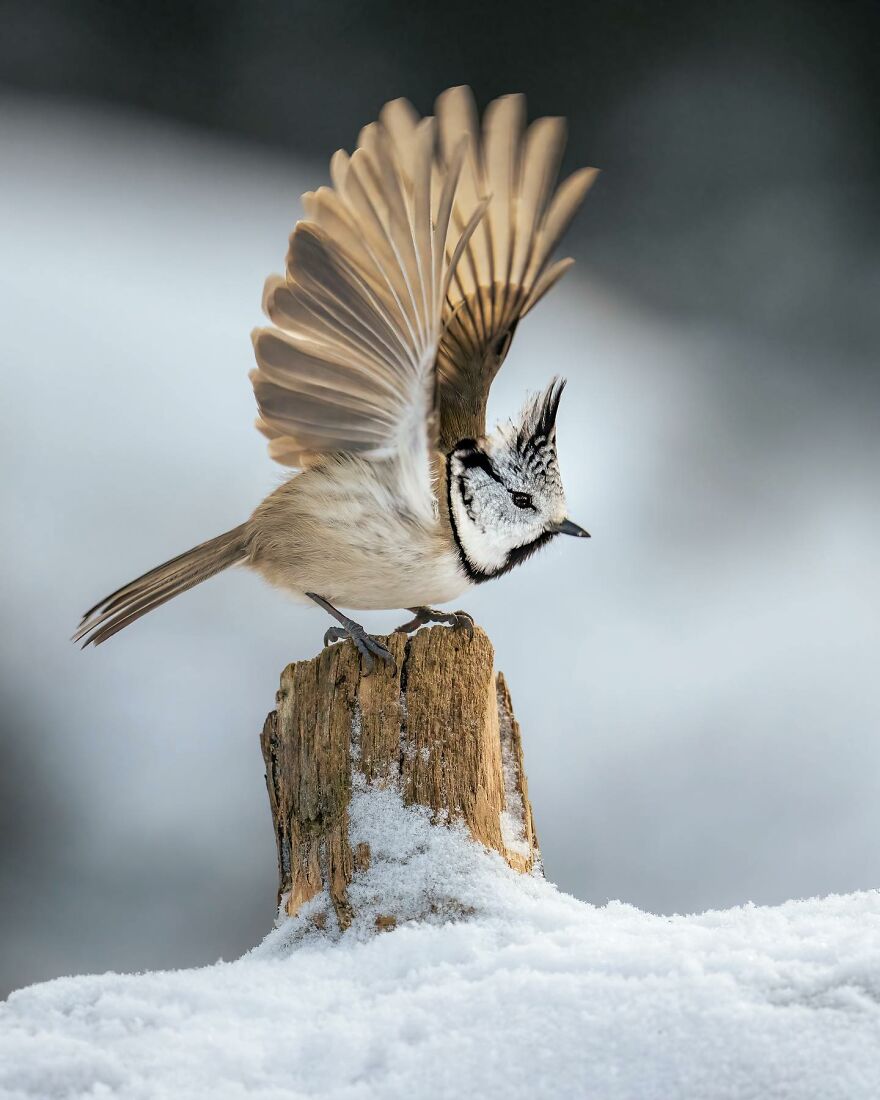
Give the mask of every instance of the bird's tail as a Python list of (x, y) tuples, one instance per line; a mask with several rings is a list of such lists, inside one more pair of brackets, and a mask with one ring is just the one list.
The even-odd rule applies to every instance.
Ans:
[(111, 594), (86, 613), (73, 637), (74, 641), (84, 640), (83, 646), (102, 643), (146, 613), (232, 565), (242, 561), (247, 557), (248, 544), (246, 528), (243, 524), (196, 547), (162, 564)]

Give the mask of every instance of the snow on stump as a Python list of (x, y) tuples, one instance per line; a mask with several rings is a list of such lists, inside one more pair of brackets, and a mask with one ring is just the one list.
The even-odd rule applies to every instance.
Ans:
[[(514, 870), (525, 873), (539, 869), (539, 854), (525, 777), (520, 733), (502, 674), (495, 674), (493, 649), (485, 633), (439, 626), (408, 636), (396, 633), (383, 640), (396, 659), (396, 669), (379, 662), (369, 676), (362, 672), (360, 658), (351, 642), (326, 648), (314, 659), (289, 665), (283, 672), (275, 710), (267, 716), (261, 739), (279, 862), (279, 903), (282, 914), (308, 916), (312, 928), (345, 931), (358, 915), (357, 891), (350, 889), (356, 876), (367, 872), (377, 853), (388, 850), (386, 833), (396, 815), (389, 797), (406, 807), (419, 807), (435, 829), (466, 828), (474, 839), (499, 854)], [(409, 889), (401, 893), (399, 881), (418, 857), (415, 851), (394, 860), (397, 888), (389, 892), (387, 904), (369, 907), (370, 925), (381, 932), (405, 920), (437, 916), (437, 898), (414, 871)]]

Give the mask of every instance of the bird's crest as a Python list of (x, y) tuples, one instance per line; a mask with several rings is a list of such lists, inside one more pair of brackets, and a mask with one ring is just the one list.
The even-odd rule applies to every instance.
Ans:
[(555, 456), (556, 442), (556, 422), (561, 396), (566, 384), (566, 379), (554, 378), (544, 391), (530, 398), (522, 410), (513, 443), (517, 451), (527, 458), (543, 455), (548, 456)]

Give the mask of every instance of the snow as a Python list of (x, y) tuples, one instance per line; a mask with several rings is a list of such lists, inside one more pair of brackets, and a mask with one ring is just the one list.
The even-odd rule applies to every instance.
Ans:
[[(404, 807), (394, 789), (371, 790), (360, 783), (352, 802), (351, 841), (371, 843), (372, 864), (356, 875), (350, 895), (358, 916), (349, 930), (340, 934), (325, 896), (315, 898), (295, 918), (282, 920), (257, 948), (237, 961), (192, 970), (63, 978), (18, 991), (0, 1009), (0, 1097), (21, 1098), (291, 1098), (594, 1097), (598, 1100), (765, 1100), (776, 1097), (866, 1100), (880, 1096), (880, 892), (661, 918), (616, 901), (597, 908), (562, 894), (538, 876), (520, 876), (454, 826), (439, 829), (422, 810)], [(400, 921), (392, 931), (376, 933), (376, 916), (392, 914)], [(313, 919), (319, 912), (331, 915), (322, 932)]]

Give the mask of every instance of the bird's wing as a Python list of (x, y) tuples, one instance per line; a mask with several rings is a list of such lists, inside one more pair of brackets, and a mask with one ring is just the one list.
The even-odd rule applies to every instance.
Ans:
[(489, 387), (509, 348), (516, 326), (574, 262), (571, 258), (552, 261), (554, 251), (598, 172), (594, 169), (580, 169), (556, 186), (567, 131), (562, 118), (541, 118), (525, 127), (525, 101), (523, 95), (508, 95), (494, 101), (487, 108), (480, 128), (473, 96), (468, 87), (454, 87), (441, 94), (435, 107), (439, 133), (439, 176), (452, 168), (463, 138), (467, 144), (452, 216), (454, 237), (462, 233), (480, 196), (491, 196), (485, 215), (468, 242), (451, 280), (444, 311), (444, 333), (438, 357), (440, 431), (441, 443), (448, 451), (459, 439), (483, 435)]
[(437, 172), (434, 161), (436, 143), (434, 119), (425, 118), (403, 140), (380, 121), (363, 129), (355, 153), (337, 152), (331, 163), (332, 185), (302, 196), (307, 219), (298, 223), (290, 239), (285, 275), (267, 279), (263, 307), (273, 326), (254, 330), (253, 339), (257, 365), (251, 376), (259, 410), (258, 427), (269, 439), (269, 454), (282, 464), (305, 468), (329, 454), (347, 452), (377, 459), (398, 457), (403, 502), (413, 513), (429, 519), (435, 506), (430, 463), (436, 443), (435, 368), (442, 328), (442, 315), (452, 271), (485, 207), (476, 201), (463, 224), (451, 217), (465, 146), (451, 150), (445, 172)]

